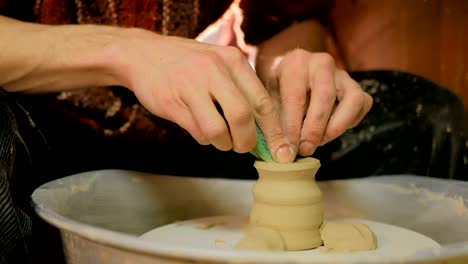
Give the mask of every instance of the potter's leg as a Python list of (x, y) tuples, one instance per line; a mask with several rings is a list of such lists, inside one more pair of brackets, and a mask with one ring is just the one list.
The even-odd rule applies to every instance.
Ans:
[[(33, 239), (33, 227), (38, 223), (30, 205), (30, 196), (32, 192), (42, 181), (40, 175), (45, 172), (46, 160), (46, 144), (40, 132), (35, 127), (27, 112), (13, 97), (0, 89), (0, 263), (24, 263), (36, 249), (30, 246)], [(43, 238), (41, 242), (48, 242), (47, 238)], [(51, 247), (53, 245), (43, 245)], [(60, 248), (55, 249), (60, 252)]]
[(467, 160), (468, 156), (467, 129), (467, 120), (462, 103), (458, 97), (451, 92), (423, 78), (413, 75), (404, 73), (387, 71), (353, 72), (352, 77), (358, 81), (364, 89), (374, 97), (374, 105), (369, 113), (358, 127), (350, 130), (338, 139), (319, 149), (314, 156), (321, 159), (323, 165), (318, 174), (318, 179), (358, 177), (373, 175), (398, 174), (415, 174), (468, 180)]

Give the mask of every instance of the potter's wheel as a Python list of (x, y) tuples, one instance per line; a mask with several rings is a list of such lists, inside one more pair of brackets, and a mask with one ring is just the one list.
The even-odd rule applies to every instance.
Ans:
[(319, 249), (289, 252), (280, 252), (242, 251), (234, 249), (235, 244), (243, 237), (243, 229), (247, 222), (247, 218), (239, 216), (217, 216), (177, 222), (154, 229), (142, 235), (141, 238), (147, 240), (165, 244), (182, 253), (186, 250), (192, 252), (196, 251), (199, 255), (217, 255), (227, 257), (232, 260), (237, 259), (242, 261), (242, 256), (256, 254), (260, 257), (274, 256), (276, 260), (283, 259), (286, 261), (301, 261), (312, 260), (316, 261), (363, 260), (369, 261), (373, 260), (377, 261), (394, 260), (412, 255), (425, 250), (438, 250), (441, 246), (431, 239), (419, 233), (403, 228), (387, 224), (359, 219), (343, 219), (339, 221), (349, 221), (365, 223), (372, 229), (378, 240), (378, 248), (374, 251), (348, 252), (325, 252)]
[[(408, 249), (393, 257), (365, 256), (363, 252), (353, 254), (349, 257), (311, 251), (278, 253), (240, 251), (229, 248), (229, 237), (217, 241), (216, 248), (204, 246), (206, 240), (203, 236), (187, 235), (183, 241), (146, 240), (139, 237), (150, 230), (181, 219), (195, 219), (207, 216), (232, 215), (247, 216), (252, 208), (252, 181), (165, 176), (131, 171), (107, 170), (82, 173), (47, 183), (35, 190), (32, 198), (34, 208), (41, 218), (60, 230), (67, 263), (121, 264), (134, 263), (142, 264), (163, 263), (247, 263), (270, 264), (274, 263), (319, 264), (343, 263), (350, 264), (381, 264), (464, 263), (468, 262), (468, 182), (403, 175), (381, 176), (358, 179), (318, 182), (324, 194), (325, 219), (367, 219), (406, 228), (429, 237), (440, 244), (440, 249), (431, 240), (429, 249), (413, 254), (408, 246), (416, 245), (422, 247), (422, 243), (411, 243), (406, 239), (400, 239), (400, 246)], [(380, 245), (377, 251), (384, 255), (385, 237), (371, 222), (358, 220), (369, 225), (377, 235)], [(198, 226), (197, 231), (207, 233), (208, 239), (215, 239), (219, 236), (209, 237), (212, 231), (219, 230), (224, 226)], [(193, 245), (180, 244), (190, 242), (197, 243)], [(238, 231), (237, 238), (242, 235)]]

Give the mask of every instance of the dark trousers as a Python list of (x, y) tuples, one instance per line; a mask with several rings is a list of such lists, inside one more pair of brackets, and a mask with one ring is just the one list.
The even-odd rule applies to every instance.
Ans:
[[(171, 145), (149, 145), (96, 137), (82, 133), (58, 113), (47, 113), (28, 103), (28, 98), (0, 91), (0, 263), (22, 263), (32, 256), (39, 257), (48, 252), (60, 252), (59, 244), (43, 232), (49, 227), (37, 219), (30, 206), (30, 196), (33, 190), (45, 182), (67, 175), (85, 171), (101, 169), (126, 169), (173, 175), (254, 179), (258, 176), (252, 166), (255, 158), (249, 154), (241, 155), (230, 152), (220, 152), (209, 146), (200, 146), (191, 140)], [(420, 77), (405, 73), (384, 71), (352, 73), (352, 77), (374, 98), (373, 108), (360, 125), (318, 150), (313, 156), (321, 160), (322, 166), (317, 175), (318, 180), (394, 174), (413, 174), (464, 180), (468, 179), (468, 154), (467, 127), (468, 123), (463, 105), (457, 96), (448, 90)], [(180, 160), (191, 161), (191, 165), (180, 166)], [(62, 256), (58, 253), (56, 261), (60, 262)]]

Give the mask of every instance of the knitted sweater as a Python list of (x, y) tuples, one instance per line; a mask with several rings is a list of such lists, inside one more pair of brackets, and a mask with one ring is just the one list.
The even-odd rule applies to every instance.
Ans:
[[(193, 38), (221, 16), (229, 7), (235, 1), (231, 0), (0, 0), (0, 14), (24, 20), (50, 24), (78, 24), (88, 23), (114, 25), (144, 28), (164, 34)], [(242, 26), (247, 44), (256, 44), (270, 37), (294, 22), (317, 16), (323, 13), (324, 9), (329, 7), (333, 1), (327, 0), (239, 0), (239, 5), (244, 14), (244, 20)]]

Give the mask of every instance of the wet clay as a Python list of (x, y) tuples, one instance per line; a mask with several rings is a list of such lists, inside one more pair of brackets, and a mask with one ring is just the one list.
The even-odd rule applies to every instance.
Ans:
[[(277, 233), (281, 237), (284, 244), (284, 250), (304, 250), (318, 247), (322, 245), (319, 229), (323, 221), (323, 215), (322, 194), (315, 181), (315, 175), (320, 166), (319, 160), (311, 158), (304, 158), (290, 164), (282, 164), (270, 162), (256, 161), (254, 165), (259, 174), (259, 178), (253, 188), (253, 193), (254, 203), (251, 210), (248, 229), (263, 228)], [(252, 241), (265, 241), (264, 237), (252, 237), (252, 233), (246, 232), (246, 237), (239, 243), (238, 248), (245, 248), (246, 244), (252, 245)], [(273, 244), (279, 244), (278, 241)], [(249, 241), (247, 244), (245, 240)]]
[(334, 222), (324, 222), (320, 229), (321, 236), (325, 250), (342, 251), (358, 251), (375, 250), (377, 247), (377, 240), (375, 235), (369, 227), (362, 223)]
[(265, 227), (251, 226), (246, 229), (243, 239), (236, 245), (236, 249), (260, 250), (273, 251), (282, 251), (286, 250), (284, 241), (280, 233), (274, 229)]
[[(323, 209), (322, 194), (315, 180), (315, 176), (320, 166), (320, 161), (311, 157), (299, 159), (292, 164), (283, 164), (261, 161), (256, 161), (254, 165), (258, 172), (259, 178), (253, 188), (254, 203), (250, 213), (249, 223), (243, 238), (235, 247), (239, 249), (268, 250), (276, 251), (281, 250), (303, 250), (317, 248), (325, 242), (327, 248), (337, 250), (367, 250), (376, 248), (376, 241), (375, 236), (369, 228), (363, 224), (339, 223), (327, 223), (322, 226), (324, 213)], [(362, 237), (357, 235), (360, 231), (364, 232)], [(355, 245), (354, 239), (358, 239), (360, 243)]]

